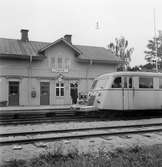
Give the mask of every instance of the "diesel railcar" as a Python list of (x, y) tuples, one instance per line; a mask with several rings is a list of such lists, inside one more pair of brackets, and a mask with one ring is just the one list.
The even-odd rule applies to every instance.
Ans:
[(142, 72), (113, 72), (115, 73), (110, 73), (102, 75), (98, 77), (93, 81), (91, 89), (88, 95), (88, 106), (92, 106), (96, 108), (98, 110), (116, 110), (121, 111), (121, 110), (125, 111), (142, 110), (162, 110), (162, 73)]

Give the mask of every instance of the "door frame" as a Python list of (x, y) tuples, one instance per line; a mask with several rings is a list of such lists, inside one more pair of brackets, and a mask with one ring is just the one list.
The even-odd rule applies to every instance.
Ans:
[[(11, 106), (19, 106), (20, 104), (20, 81), (18, 80), (9, 80), (8, 83), (8, 105)], [(14, 104), (13, 102), (13, 105), (11, 101), (10, 103), (10, 83), (13, 82), (18, 83), (18, 98), (17, 103)]]
[[(122, 79), (123, 84), (122, 85), (122, 90), (123, 106), (123, 110), (129, 110), (133, 109), (133, 77), (131, 76), (123, 76)], [(125, 83), (125, 77), (126, 79), (126, 86)], [(130, 81), (130, 77), (131, 79), (131, 84)]]
[[(48, 81), (41, 81), (40, 84), (40, 105), (50, 105), (50, 82)], [(49, 85), (48, 86), (48, 99), (47, 104), (41, 104), (41, 103), (42, 99), (41, 101), (42, 96), (41, 92), (42, 94), (42, 87), (43, 85), (41, 84), (48, 84), (46, 85), (45, 86)]]

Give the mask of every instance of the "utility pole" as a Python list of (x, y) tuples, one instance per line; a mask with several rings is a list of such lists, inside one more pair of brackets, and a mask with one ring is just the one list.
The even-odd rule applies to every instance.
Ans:
[(156, 11), (154, 7), (154, 35), (155, 49), (155, 58), (156, 68), (156, 72), (158, 72), (158, 44), (156, 32)]

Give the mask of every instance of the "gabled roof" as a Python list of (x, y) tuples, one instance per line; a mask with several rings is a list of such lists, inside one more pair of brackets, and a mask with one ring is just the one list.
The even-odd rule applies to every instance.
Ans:
[(61, 38), (59, 39), (54, 42), (49, 44), (43, 48), (42, 47), (39, 51), (39, 53), (43, 52), (52, 46), (62, 41), (63, 42), (75, 51), (79, 54), (82, 54), (82, 52), (76, 47), (67, 41), (63, 38)]
[(79, 59), (87, 61), (85, 60), (91, 60), (99, 62), (104, 62), (106, 63), (111, 62), (113, 63), (118, 62), (121, 60), (111, 52), (112, 51), (103, 47), (86, 46), (76, 45), (75, 45), (78, 49), (82, 51), (83, 54), (79, 55)]
[(25, 56), (27, 57), (31, 56), (36, 57), (41, 56), (37, 53), (39, 52), (37, 51), (43, 47), (47, 46), (49, 43), (43, 42), (29, 41), (31, 42), (24, 42), (20, 40), (12, 39), (0, 38), (0, 57), (6, 57), (10, 55), (18, 57), (20, 57), (20, 58)]
[(31, 56), (35, 59), (43, 58), (44, 57), (42, 54), (45, 50), (57, 44), (62, 41), (63, 42), (69, 47), (74, 50), (77, 54), (78, 55), (77, 58), (78, 61), (83, 62), (90, 61), (90, 60), (101, 63), (119, 63), (121, 60), (113, 54), (110, 50), (106, 49), (103, 47), (86, 46), (80, 45), (74, 45), (70, 43), (63, 38), (61, 38), (52, 43), (43, 42), (31, 41), (25, 42), (21, 40), (12, 39), (0, 38), (0, 57), (3, 58), (11, 58), (9, 57), (24, 59), (28, 58)]

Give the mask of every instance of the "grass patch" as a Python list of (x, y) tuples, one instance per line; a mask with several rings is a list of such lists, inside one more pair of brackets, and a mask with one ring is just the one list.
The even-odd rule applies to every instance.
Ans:
[(119, 148), (117, 149), (113, 152), (107, 152), (102, 149), (101, 149), (94, 153), (83, 154), (79, 154), (77, 149), (71, 150), (68, 154), (64, 155), (63, 155), (61, 150), (56, 150), (52, 152), (48, 152), (43, 154), (40, 154), (39, 156), (29, 160), (12, 160), (8, 162), (1, 165), (1, 167), (162, 167), (162, 145), (154, 145), (156, 146), (147, 147), (143, 147), (135, 146), (131, 148), (127, 149), (123, 149)]

